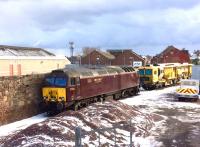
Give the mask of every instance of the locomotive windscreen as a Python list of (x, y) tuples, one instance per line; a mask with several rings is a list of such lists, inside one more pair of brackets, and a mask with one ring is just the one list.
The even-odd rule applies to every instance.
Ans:
[(139, 72), (140, 75), (145, 75), (145, 70), (144, 69), (140, 69)]
[(152, 75), (152, 69), (140, 69), (139, 72), (140, 75)]
[(146, 75), (152, 75), (152, 69), (146, 69), (145, 72)]
[(44, 82), (45, 86), (52, 86), (65, 87), (67, 84), (67, 78), (65, 77), (46, 77)]

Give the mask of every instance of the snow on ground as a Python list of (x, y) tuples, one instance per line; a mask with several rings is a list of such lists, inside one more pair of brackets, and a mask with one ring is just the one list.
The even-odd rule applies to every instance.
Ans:
[[(26, 146), (35, 146), (39, 145), (58, 146), (58, 145), (65, 146), (74, 146), (74, 131), (77, 126), (80, 126), (84, 135), (82, 139), (83, 145), (94, 146), (98, 146), (98, 132), (89, 132), (92, 130), (104, 127), (112, 127), (116, 125), (122, 124), (122, 127), (118, 127), (116, 130), (116, 139), (118, 144), (122, 146), (129, 143), (130, 139), (130, 131), (133, 131), (133, 142), (135, 146), (146, 147), (150, 146), (155, 147), (163, 146), (162, 142), (156, 140), (161, 134), (165, 134), (169, 126), (169, 118), (188, 123), (193, 122), (198, 122), (199, 119), (200, 107), (199, 103), (195, 102), (180, 102), (174, 99), (173, 94), (177, 87), (176, 86), (163, 89), (148, 91), (141, 91), (139, 95), (118, 101), (109, 101), (102, 103), (93, 104), (86, 108), (84, 108), (77, 112), (70, 111), (62, 113), (54, 117), (47, 119), (43, 114), (24, 120), (0, 127), (0, 140), (0, 145), (7, 146), (5, 145)], [(107, 130), (100, 133), (101, 144), (106, 145), (114, 146), (114, 139), (115, 133), (111, 130)], [(191, 131), (194, 135), (198, 133), (200, 127), (193, 127), (193, 130)], [(173, 144), (180, 143), (176, 140), (172, 140)], [(131, 120), (132, 127), (127, 127)], [(3, 135), (9, 135), (5, 138), (1, 138)]]
[[(158, 122), (163, 119), (160, 117), (140, 112), (139, 110), (131, 106), (122, 103), (118, 101), (110, 101), (110, 100), (103, 103), (96, 103), (91, 105), (76, 112), (72, 111), (67, 111), (60, 114), (54, 117), (49, 118), (42, 122), (33, 125), (21, 131), (15, 133), (6, 137), (6, 139), (0, 139), (0, 145), (5, 146), (69, 146), (74, 146), (75, 142), (75, 136), (74, 132), (75, 128), (79, 126), (81, 128), (82, 136), (82, 144), (86, 146), (99, 146), (98, 138), (99, 132), (100, 134), (101, 145), (108, 146), (114, 146), (115, 134), (117, 144), (121, 146), (127, 146), (130, 142), (130, 130), (133, 134), (133, 143), (137, 146), (145, 147), (148, 146), (159, 146), (160, 142), (155, 141), (155, 138), (149, 136), (151, 129), (155, 127), (155, 121)], [(94, 131), (94, 130), (107, 127), (116, 127), (116, 134), (114, 129), (107, 129), (99, 131)], [(132, 121), (129, 120), (132, 119)]]
[(16, 122), (1, 126), (0, 127), (0, 137), (4, 136), (9, 135), (17, 131), (19, 131), (26, 128), (31, 125), (37, 123), (38, 123), (47, 119), (47, 117), (44, 112), (43, 114), (41, 114), (25, 119), (24, 119), (20, 121), (16, 121)]
[(155, 123), (155, 126), (151, 128), (150, 132), (151, 132), (149, 137), (153, 136), (158, 141), (164, 144), (160, 146), (190, 146), (199, 147), (200, 142), (199, 139), (200, 121), (199, 123), (200, 117), (200, 106), (199, 99), (196, 103), (188, 100), (186, 101), (179, 101), (175, 98), (174, 93), (178, 86), (173, 86), (175, 87), (170, 87), (163, 89), (148, 91), (141, 91), (139, 95), (137, 96), (121, 100), (120, 101), (126, 104), (133, 106), (137, 106), (140, 111), (151, 114), (156, 114), (163, 117), (164, 119)]
[(175, 99), (173, 95), (178, 86), (173, 86), (175, 87), (170, 87), (163, 89), (154, 90), (150, 91), (141, 91), (139, 95), (137, 96), (136, 96), (122, 100), (119, 100), (122, 102), (129, 105), (136, 106), (140, 106), (141, 109), (142, 107), (143, 105), (144, 107), (144, 111), (147, 112), (153, 112), (158, 111), (159, 108), (167, 108), (171, 109), (176, 108), (200, 108), (200, 105), (197, 103), (180, 102), (176, 100)]

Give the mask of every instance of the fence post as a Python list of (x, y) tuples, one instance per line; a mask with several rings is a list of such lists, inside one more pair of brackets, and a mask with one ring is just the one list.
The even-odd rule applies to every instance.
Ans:
[[(130, 147), (134, 146), (133, 145), (132, 138), (132, 133), (131, 129), (130, 130)], [(130, 128), (131, 128), (132, 125), (132, 120), (130, 120)]]
[(82, 147), (81, 142), (81, 128), (80, 127), (76, 127), (75, 130), (75, 147)]
[(116, 128), (114, 128), (114, 132), (115, 136), (114, 140), (115, 138), (114, 142), (115, 140), (115, 145), (113, 146), (117, 147), (116, 142)]
[(99, 136), (98, 134), (99, 147), (100, 147), (101, 144), (100, 139), (100, 131), (98, 132)]

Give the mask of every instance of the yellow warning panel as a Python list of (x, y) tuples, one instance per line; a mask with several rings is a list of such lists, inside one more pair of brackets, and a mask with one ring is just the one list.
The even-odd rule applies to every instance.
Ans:
[(196, 89), (188, 88), (182, 88), (177, 90), (178, 93), (187, 94), (197, 94), (197, 90)]

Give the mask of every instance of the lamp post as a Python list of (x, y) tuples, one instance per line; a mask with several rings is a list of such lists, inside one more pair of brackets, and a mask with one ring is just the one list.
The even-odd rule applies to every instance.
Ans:
[(123, 56), (123, 61), (125, 67), (125, 59), (124, 50), (122, 50)]
[(80, 55), (78, 56), (79, 62), (79, 66), (82, 64), (81, 61), (82, 56)]
[(71, 52), (71, 64), (74, 64), (73, 56), (74, 48), (74, 42), (70, 41), (69, 43), (69, 47)]

